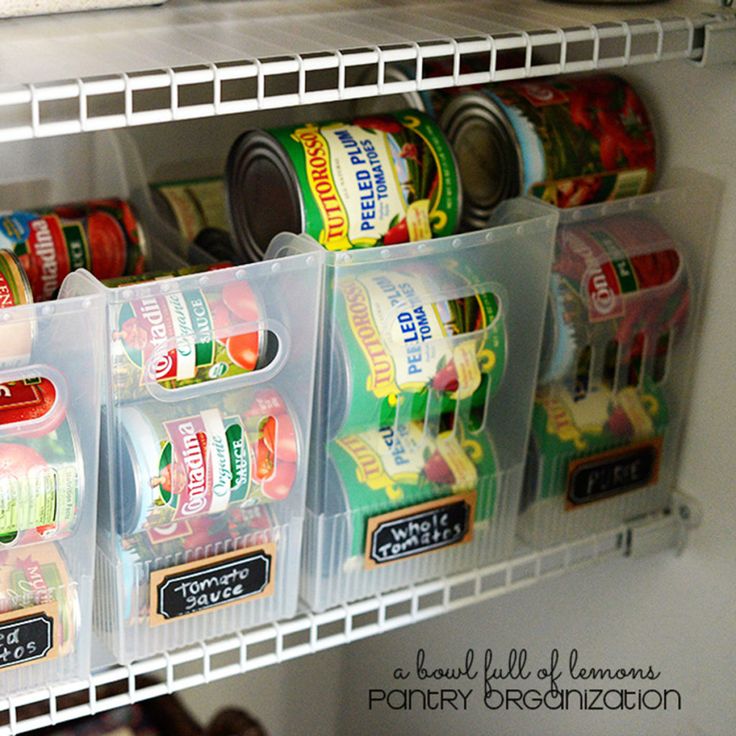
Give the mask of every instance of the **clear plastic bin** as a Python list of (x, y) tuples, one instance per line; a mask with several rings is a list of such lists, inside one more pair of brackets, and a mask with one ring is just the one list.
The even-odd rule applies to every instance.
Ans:
[[(102, 358), (94, 347), (104, 335), (104, 299), (93, 295), (34, 304), (7, 305), (8, 283), (3, 276), (0, 286), (0, 299), (5, 306), (0, 311), (0, 692), (8, 693), (81, 677), (88, 673), (90, 664), (92, 587), (97, 494)], [(4, 145), (0, 181), (0, 211), (12, 210), (76, 198), (81, 185), (61, 175), (79, 154), (81, 167), (86, 159), (82, 150), (90, 141), (78, 145), (76, 154), (53, 140)], [(6, 277), (18, 275), (4, 269)]]
[(702, 289), (714, 203), (706, 191), (673, 190), (560, 213), (539, 382), (535, 400), (527, 468), (519, 522), (520, 537), (536, 546), (546, 546), (606, 529), (667, 506), (674, 481), (697, 332)]
[[(501, 207), (494, 228), (451, 238), (327, 255), (324, 315), (303, 552), (302, 595), (313, 610), (322, 610), (340, 603), (500, 559), (512, 550), (538, 356), (556, 215), (550, 208), (530, 201), (513, 200)], [(320, 248), (308, 238), (282, 235), (271, 245), (269, 256)]]

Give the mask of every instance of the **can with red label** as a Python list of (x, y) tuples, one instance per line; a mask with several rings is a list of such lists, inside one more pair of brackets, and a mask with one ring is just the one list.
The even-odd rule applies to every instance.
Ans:
[(84, 468), (77, 434), (66, 414), (66, 401), (60, 379), (38, 376), (0, 383), (0, 546), (25, 545), (68, 536), (76, 525), (83, 494)]
[(655, 134), (648, 111), (639, 95), (627, 81), (612, 74), (587, 77), (509, 82), (478, 89), (456, 90), (440, 117), (440, 123), (453, 147), (463, 183), (464, 223), (468, 229), (486, 227), (492, 209), (503, 199), (529, 194), (562, 208), (605, 201), (644, 193), (651, 189), (656, 171)]
[(147, 246), (144, 232), (129, 203), (119, 199), (103, 199), (30, 211), (6, 212), (0, 216), (0, 248), (12, 251), (18, 258), (28, 277), (35, 300), (47, 300), (54, 297), (65, 277), (73, 270), (85, 268), (101, 279), (143, 272), (147, 251)]
[[(34, 319), (24, 320), (12, 320), (0, 326), (0, 368), (6, 368), (25, 364), (30, 360), (32, 345), (36, 327)], [(18, 259), (12, 252), (5, 250), (0, 250), (0, 309), (29, 304), (33, 302), (33, 297), (29, 281)]]
[(158, 402), (148, 402), (122, 408), (119, 414), (122, 438), (119, 519), (121, 534), (131, 534), (142, 529), (165, 526), (178, 521), (225, 511), (233, 505), (242, 506), (279, 501), (287, 498), (295, 482), (301, 455), (301, 442), (296, 421), (281, 396), (270, 390), (253, 395), (240, 391), (223, 397), (219, 405), (201, 409), (193, 402), (187, 405)]

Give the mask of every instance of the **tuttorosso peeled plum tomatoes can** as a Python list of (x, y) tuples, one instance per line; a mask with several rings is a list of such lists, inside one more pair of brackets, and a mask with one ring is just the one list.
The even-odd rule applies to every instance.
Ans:
[(250, 260), (261, 259), (272, 238), (280, 232), (306, 233), (330, 251), (335, 251), (422, 240), (454, 234), (458, 226), (461, 207), (461, 189), (454, 155), (437, 123), (421, 111), (407, 110), (400, 112), (354, 119), (350, 122), (333, 121), (245, 132), (235, 143), (229, 155), (226, 174), (231, 221), (239, 250)]

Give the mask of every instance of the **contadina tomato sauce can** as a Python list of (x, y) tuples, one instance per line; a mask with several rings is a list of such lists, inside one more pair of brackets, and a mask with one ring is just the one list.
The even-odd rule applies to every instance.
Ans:
[[(35, 335), (36, 325), (34, 318), (25, 319), (12, 317), (0, 327), (0, 368), (14, 367), (25, 364), (30, 360), (33, 340)], [(0, 249), (0, 310), (33, 303), (33, 295), (29, 281), (17, 257), (10, 251)]]
[[(465, 274), (461, 264), (455, 263), (454, 268), (408, 267), (383, 268), (348, 275), (339, 280), (335, 294), (332, 351), (330, 436), (392, 426), (397, 420), (402, 423), (453, 410), (457, 401), (483, 405), (500, 387), (506, 364), (507, 339), (503, 306), (500, 293), (478, 291), (472, 287), (473, 274)], [(449, 299), (441, 296), (448, 293), (467, 295)]]
[(163, 402), (143, 402), (120, 409), (122, 435), (121, 468), (121, 532), (126, 535), (150, 527), (159, 527), (200, 515), (222, 513), (232, 504), (247, 505), (280, 501), (288, 497), (295, 482), (301, 457), (301, 440), (296, 422), (282, 397), (270, 389), (253, 396), (243, 392), (232, 392), (222, 398), (220, 405), (198, 410), (199, 404), (167, 404)]
[(29, 211), (6, 212), (0, 216), (0, 248), (14, 252), (28, 276), (35, 301), (52, 299), (65, 278), (74, 269), (85, 268), (101, 279), (112, 278), (143, 271), (147, 247), (144, 232), (128, 203), (119, 199), (106, 199)]
[(37, 377), (0, 383), (0, 546), (21, 545), (68, 536), (76, 525), (83, 494), (83, 463), (76, 431), (67, 416), (63, 389), (56, 381), (46, 377)]
[(396, 113), (359, 118), (349, 122), (306, 123), (295, 127), (248, 131), (235, 142), (228, 159), (226, 174), (231, 221), (238, 246), (249, 260), (260, 260), (273, 237), (283, 231), (308, 234), (327, 249), (333, 251), (421, 240), (453, 234), (458, 227), (461, 207), (461, 190), (454, 156), (440, 128), (429, 116), (414, 109)]
[(598, 75), (590, 77), (511, 82), (458, 93), (447, 104), (440, 118), (440, 123), (452, 145), (457, 158), (464, 189), (464, 225), (469, 228), (485, 227), (492, 209), (503, 199), (526, 194), (540, 198), (560, 207), (575, 206), (641, 194), (651, 189), (656, 171), (655, 135), (648, 111), (639, 95), (627, 81), (612, 75)]

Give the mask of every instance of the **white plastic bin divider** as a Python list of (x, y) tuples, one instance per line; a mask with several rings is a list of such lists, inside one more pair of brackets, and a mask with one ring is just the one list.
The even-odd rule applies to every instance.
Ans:
[[(519, 527), (521, 538), (539, 548), (596, 533), (666, 507), (673, 492), (700, 317), (704, 275), (719, 196), (705, 183), (697, 189), (674, 189), (608, 203), (561, 211), (550, 288), (550, 304), (539, 384), (536, 395)], [(668, 343), (658, 340), (668, 334)]]
[[(544, 204), (525, 199), (505, 202), (490, 229), (438, 240), (326, 254), (322, 344), (320, 350), (302, 572), (302, 597), (316, 611), (383, 591), (500, 560), (511, 552), (521, 487), (557, 212)], [(415, 314), (417, 331), (427, 330), (423, 314), (449, 315), (455, 308), (456, 329), (446, 326), (439, 334), (435, 326), (421, 358), (427, 367), (416, 368), (402, 344), (401, 334), (412, 340), (408, 314)], [(283, 235), (275, 239), (268, 256), (321, 249), (307, 238)], [(423, 532), (414, 533), (412, 524), (444, 524), (448, 519), (457, 520), (459, 533), (442, 528), (436, 544)], [(454, 402), (452, 382), (440, 385), (440, 371), (452, 361), (463, 400)], [(412, 539), (384, 545), (386, 538), (393, 541), (401, 524)], [(387, 392), (378, 388), (382, 375), (392, 376)]]
[[(94, 560), (102, 367), (103, 359), (96, 347), (103, 338), (105, 305), (103, 297), (93, 295), (0, 309), (0, 345), (25, 330), (33, 337), (26, 364), (0, 369), (0, 452), (3, 468), (0, 479), (4, 536), (0, 549), (0, 692), (7, 693), (40, 687), (49, 682), (64, 682), (88, 675), (92, 632), (91, 602)], [(26, 529), (15, 537), (7, 533), (15, 512), (16, 525)]]
[[(140, 658), (293, 615), (297, 607), (300, 556), (323, 268), (321, 253), (308, 253), (282, 259), (109, 289), (84, 270), (70, 275), (65, 286), (72, 293), (101, 293), (107, 304), (106, 365), (107, 390), (104, 406), (95, 626), (120, 662), (127, 663)], [(266, 550), (260, 558), (268, 584), (229, 605), (210, 607), (196, 615), (180, 615), (177, 609), (166, 622), (161, 617), (167, 575), (190, 573), (171, 569), (186, 563), (226, 564), (220, 555), (255, 548)], [(193, 445), (177, 449), (177, 435), (192, 425), (203, 464), (224, 457), (228, 472), (206, 474), (206, 488), (197, 485), (195, 463), (187, 465), (189, 476), (181, 476)], [(165, 321), (182, 305), (196, 305), (197, 328), (183, 316), (177, 323), (175, 339), (168, 333), (154, 349), (144, 313)], [(256, 348), (266, 363), (252, 371), (236, 371), (234, 337), (246, 334), (260, 336)], [(162, 359), (181, 361), (178, 377), (191, 376), (176, 386), (156, 379), (148, 369)], [(186, 362), (193, 346), (196, 362)], [(144, 328), (145, 338), (139, 345), (139, 328)], [(208, 352), (204, 358), (197, 351), (205, 345)]]

